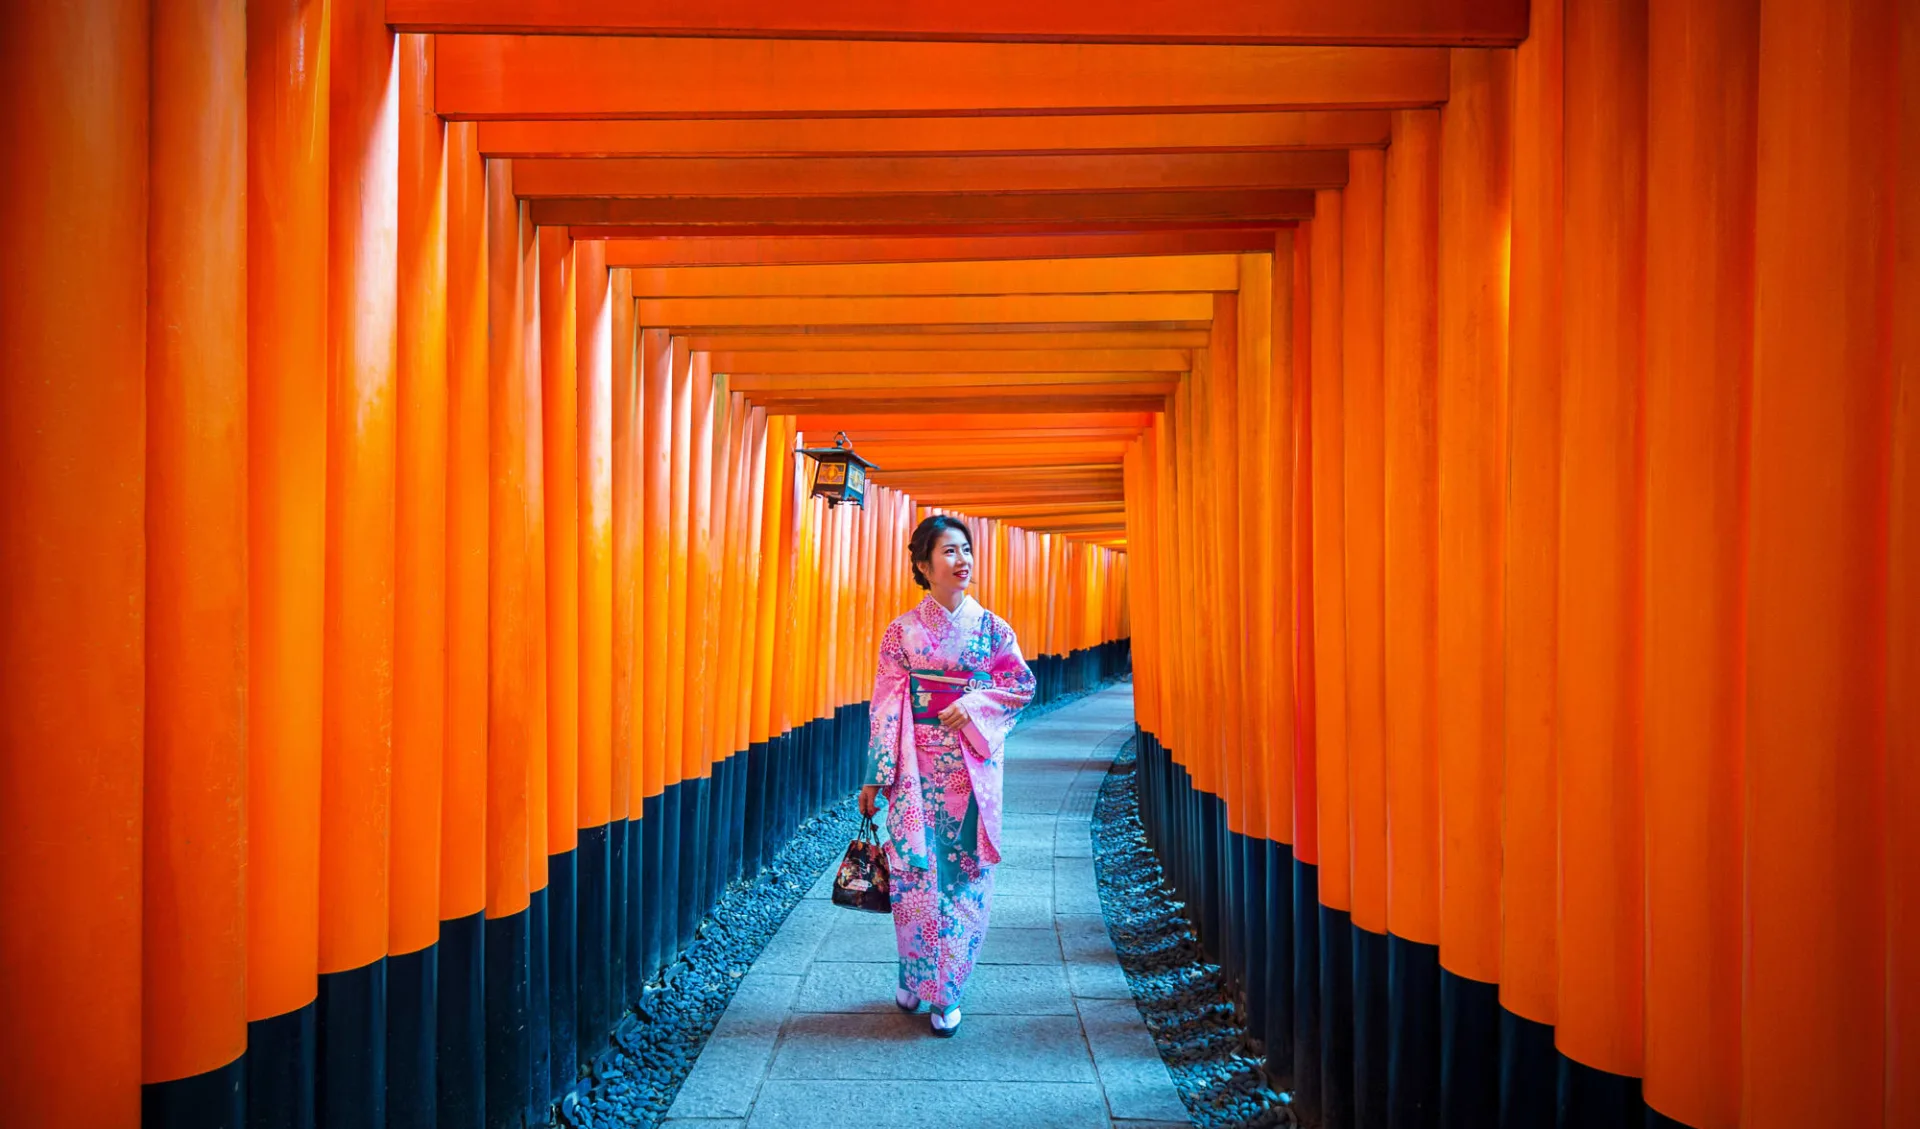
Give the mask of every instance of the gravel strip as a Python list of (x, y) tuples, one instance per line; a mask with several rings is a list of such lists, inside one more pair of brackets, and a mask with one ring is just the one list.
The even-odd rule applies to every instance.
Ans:
[(1206, 958), (1183, 911), (1185, 907), (1168, 885), (1139, 820), (1135, 740), (1129, 740), (1116, 758), (1100, 792), (1092, 823), (1093, 846), (1103, 913), (1132, 993), (1194, 1124), (1205, 1129), (1261, 1129), (1298, 1124), (1287, 1095), (1271, 1088), (1219, 966)]
[(662, 975), (644, 987), (641, 1005), (622, 1016), (613, 1033), (613, 1050), (598, 1061), (592, 1081), (560, 1103), (560, 1124), (588, 1129), (613, 1127), (650, 1129), (662, 1120), (740, 982), (768, 942), (827, 866), (840, 857), (860, 824), (854, 797), (848, 796), (803, 823), (756, 880), (731, 883), (712, 912), (700, 923), (694, 942)]

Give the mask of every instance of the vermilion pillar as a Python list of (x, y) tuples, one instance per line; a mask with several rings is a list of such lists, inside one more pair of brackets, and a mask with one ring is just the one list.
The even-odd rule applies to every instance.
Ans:
[(481, 1122), (484, 1110), (485, 1044), (484, 923), (489, 891), (488, 834), (490, 444), (488, 311), (489, 275), (484, 163), (477, 149), (477, 126), (456, 121), (447, 125), (447, 363), (448, 377), (446, 613), (447, 617), (447, 711), (442, 783), (440, 891), (441, 938), (438, 1031), (439, 1058), (437, 1112), (442, 1129), (470, 1129)]
[[(1562, 121), (1561, 0), (1535, 0), (1528, 40), (1515, 50), (1513, 203), (1511, 212), (1508, 402), (1510, 488), (1504, 521), (1504, 682), (1500, 1001), (1509, 1016), (1502, 1037), (1503, 1068), (1513, 1077), (1545, 1079), (1552, 1066), (1551, 1024), (1557, 1015), (1558, 841), (1555, 709), (1557, 701), (1561, 325)], [(1512, 1117), (1552, 1117), (1552, 1089), (1544, 1084), (1525, 1091), (1533, 1102), (1507, 1108)]]
[(441, 803), (447, 719), (447, 511), (448, 447), (445, 127), (433, 109), (433, 38), (423, 35), (400, 36), (398, 271), (397, 467), (393, 765), (388, 1034), (388, 1102), (398, 1110), (432, 1110), (435, 1105), (439, 966)]
[[(1817, 1120), (1889, 1129), (1886, 1082), (1888, 821), (1910, 822), (1912, 813), (1887, 807), (1888, 513), (1894, 410), (1893, 334), (1912, 314), (1893, 303), (1898, 84), (1901, 4), (1890, 0), (1765, 4), (1760, 19), (1750, 517), (1747, 545), (1744, 995), (1741, 1124), (1763, 1129)], [(1821, 1079), (1818, 1088), (1793, 1086), (1795, 1076)]]
[(142, 1006), (147, 1125), (239, 1126), (245, 1118), (239, 1057), (246, 1045), (245, 822), (247, 664), (246, 40), (245, 8), (232, 0), (156, 7), (152, 29), (152, 122), (148, 228), (145, 834)]
[(529, 756), (533, 722), (527, 653), (532, 610), (528, 564), (527, 433), (520, 209), (513, 196), (510, 163), (492, 158), (486, 162), (486, 235), (488, 268), (489, 512), (488, 592), (487, 919), (485, 943), (486, 1121), (489, 1126), (515, 1126), (525, 1111), (528, 1092), (528, 909), (530, 893)]
[(445, 129), (432, 108), (432, 37), (408, 35), (401, 38), (401, 170), (399, 228), (399, 413), (401, 421), (398, 460), (395, 727), (394, 743), (393, 952), (413, 952), (437, 938), (442, 757), (446, 727), (447, 445), (447, 251)]
[[(1296, 347), (1294, 311), (1296, 255), (1292, 230), (1276, 233), (1268, 297), (1272, 306), (1269, 317), (1270, 369), (1267, 406), (1268, 457), (1273, 477), (1270, 483), (1266, 549), (1269, 561), (1268, 581), (1273, 593), (1275, 624), (1290, 624), (1294, 588), (1293, 535), (1295, 498), (1292, 483), (1295, 462), (1293, 416)], [(1269, 659), (1265, 721), (1270, 730), (1266, 758), (1266, 809), (1271, 837), (1284, 842), (1292, 837), (1295, 763), (1295, 657), (1292, 640), (1276, 637), (1288, 633), (1277, 629)]]
[[(1241, 429), (1235, 471), (1240, 481), (1242, 513), (1267, 515), (1274, 501), (1271, 437), (1274, 370), (1273, 331), (1273, 256), (1243, 253), (1239, 262), (1239, 289), (1236, 300), (1237, 426)], [(1245, 815), (1247, 834), (1262, 839), (1275, 839), (1278, 816), (1267, 808), (1269, 761), (1266, 735), (1272, 696), (1270, 686), (1277, 642), (1272, 632), (1251, 630), (1252, 625), (1268, 624), (1283, 600), (1274, 587), (1274, 564), (1262, 536), (1251, 534), (1239, 538), (1238, 549), (1249, 637), (1242, 642), (1247, 665), (1243, 676), (1244, 720), (1249, 733)]]
[(267, 1124), (311, 1117), (317, 972), (327, 390), (328, 27), (325, 4), (291, 2), (248, 6), (247, 246), (248, 326), (248, 643), (247, 892), (248, 1097), (250, 1117)]
[(1310, 252), (1310, 434), (1312, 593), (1315, 729), (1314, 783), (1316, 844), (1315, 901), (1307, 927), (1313, 930), (1318, 965), (1310, 970), (1318, 1000), (1320, 1070), (1316, 1090), (1320, 1116), (1329, 1123), (1342, 1124), (1352, 1121), (1352, 1017), (1351, 894), (1347, 736), (1344, 385), (1344, 196), (1340, 190), (1317, 191)]
[(1343, 198), (1343, 413), (1347, 634), (1347, 720), (1352, 923), (1353, 1107), (1357, 1125), (1372, 1126), (1386, 1124), (1387, 1062), (1386, 934), (1388, 927), (1384, 537), (1385, 529), (1385, 153), (1368, 150), (1350, 153), (1349, 180)]
[(613, 270), (608, 278), (609, 398), (611, 417), (609, 443), (611, 625), (609, 679), (612, 715), (609, 751), (610, 870), (609, 991), (615, 1014), (634, 998), (644, 974), (629, 953), (645, 947), (632, 945), (644, 922), (644, 903), (633, 881), (634, 860), (642, 857), (640, 813), (631, 803), (634, 776), (640, 771), (639, 738), (641, 689), (638, 643), (646, 612), (638, 589), (642, 548), (638, 486), (640, 427), (638, 356), (635, 351), (631, 270)]
[(576, 461), (579, 540), (578, 602), (579, 652), (578, 808), (577, 1052), (584, 1065), (612, 1022), (612, 926), (611, 817), (612, 755), (613, 573), (613, 407), (610, 292), (604, 241), (583, 241), (576, 246)]
[(641, 668), (650, 676), (637, 688), (639, 719), (637, 731), (644, 769), (641, 791), (646, 798), (659, 795), (667, 782), (666, 706), (667, 687), (661, 675), (666, 670), (670, 619), (667, 610), (669, 574), (669, 540), (671, 485), (672, 385), (673, 341), (666, 329), (645, 329), (639, 337), (636, 385), (639, 415), (636, 464), (639, 478), (638, 520), (646, 550), (637, 568), (642, 601), (648, 610), (636, 644)]
[(1499, 975), (1503, 703), (1504, 520), (1507, 492), (1508, 259), (1511, 157), (1512, 57), (1506, 50), (1453, 51), (1451, 98), (1442, 111), (1440, 206), (1438, 454), (1438, 654), (1442, 677), (1437, 704), (1440, 837), (1439, 939), (1441, 964), (1442, 1118), (1454, 1123), (1491, 1122), (1498, 1117), (1500, 1043), (1496, 981)]
[[(1644, 937), (1644, 832), (1642, 787), (1644, 474), (1643, 389), (1645, 245), (1646, 6), (1643, 0), (1569, 0), (1566, 10), (1565, 260), (1566, 294), (1563, 356), (1558, 705), (1560, 936), (1557, 1045), (1571, 1060), (1616, 1075), (1638, 1076), (1642, 1064)], [(1600, 1118), (1632, 1104), (1623, 1082), (1576, 1072), (1564, 1097)]]
[(394, 706), (398, 84), (396, 45), (377, 2), (343, 0), (332, 7), (329, 145), (326, 527), (320, 838), (319, 964), (323, 976), (318, 1017), (320, 1048), (318, 1116), (322, 1126), (360, 1124), (382, 1106), (385, 1095), (386, 982), (382, 959), (388, 950), (390, 891), (390, 781)]
[(1351, 155), (1349, 181), (1343, 200), (1343, 414), (1347, 621), (1347, 714), (1350, 797), (1352, 924), (1377, 935), (1386, 932), (1383, 641), (1383, 445), (1384, 153), (1358, 150)]
[[(1894, 329), (1895, 407), (1891, 488), (1888, 703), (1888, 811), (1905, 812), (1920, 808), (1920, 318), (1898, 319)], [(1888, 1123), (1920, 1122), (1920, 822), (1890, 818), (1887, 823), (1888, 985), (1886, 1083)], [(1909, 4), (1901, 9), (1900, 120), (1894, 310), (1920, 309), (1920, 10)]]
[[(1346, 741), (1346, 621), (1344, 564), (1343, 321), (1343, 193), (1339, 190), (1317, 191), (1311, 249), (1311, 377), (1313, 609), (1315, 676), (1316, 792), (1318, 811), (1318, 889), (1321, 903), (1341, 911), (1350, 907)], [(1323, 1007), (1344, 1009), (1345, 1001), (1323, 1000)]]
[(8, 672), (0, 684), (0, 905), (1, 1010), (22, 1019), (0, 1034), (0, 1103), (21, 1122), (109, 1128), (138, 1122), (141, 1069), (141, 821), (145, 512), (145, 411), (149, 46), (146, 4), (28, 5), (10, 13), (0, 48), (0, 118), (16, 168), (0, 182), (0, 205), (13, 220), (0, 229), (0, 254), (8, 265), (0, 294), (0, 438), (10, 469), (0, 503), (0, 656)]
[(1439, 940), (1439, 812), (1437, 738), (1438, 491), (1437, 396), (1440, 112), (1396, 111), (1385, 180), (1384, 421), (1384, 609), (1385, 763), (1389, 1009), (1389, 1100), (1394, 1120), (1424, 1117), (1437, 1098), (1438, 984), (1435, 945)]
[(1647, 286), (1647, 516), (1646, 757), (1647, 928), (1645, 1097), (1650, 1106), (1677, 1120), (1707, 1129), (1737, 1125), (1739, 1096), (1742, 788), (1748, 450), (1753, 321), (1753, 214), (1759, 5), (1716, 1), (1650, 5), (1648, 187)]

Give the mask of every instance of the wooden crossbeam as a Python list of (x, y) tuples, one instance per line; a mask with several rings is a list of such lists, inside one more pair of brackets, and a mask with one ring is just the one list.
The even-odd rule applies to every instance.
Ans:
[(1016, 391), (1028, 395), (1051, 395), (1081, 389), (1134, 394), (1149, 392), (1167, 394), (1177, 390), (1182, 374), (1174, 372), (1088, 372), (1052, 372), (920, 373), (904, 375), (893, 373), (814, 374), (730, 374), (730, 388), (743, 394), (776, 396), (786, 394), (821, 396), (832, 394), (858, 395), (902, 391), (938, 390), (950, 394), (969, 389)]
[(1082, 486), (1057, 486), (1014, 480), (1000, 485), (983, 486), (962, 481), (916, 486), (910, 491), (921, 504), (938, 505), (957, 509), (981, 507), (1003, 501), (1042, 498), (1058, 501), (1114, 501), (1123, 498), (1123, 488), (1117, 484), (1088, 487)]
[(846, 432), (864, 454), (869, 448), (882, 451), (900, 447), (924, 448), (944, 435), (969, 435), (968, 442), (979, 440), (1004, 441), (1037, 441), (1039, 446), (1086, 440), (1129, 442), (1138, 437), (1141, 429), (1124, 427), (1104, 428), (1006, 428), (986, 430), (957, 428), (931, 433), (932, 429), (885, 431), (857, 429), (857, 434), (844, 428), (822, 429), (805, 433), (804, 440), (810, 446), (830, 446), (840, 432)]
[(909, 323), (1044, 323), (1068, 321), (1127, 321), (1200, 320), (1212, 317), (1214, 297), (1207, 293), (1145, 294), (1074, 294), (917, 297), (870, 296), (853, 298), (825, 297), (639, 299), (635, 302), (638, 325), (675, 328), (709, 325), (875, 325)]
[(613, 268), (958, 261), (1272, 252), (1275, 228), (1188, 230), (1118, 234), (975, 236), (895, 236), (891, 237), (807, 236), (736, 238), (695, 235), (677, 238), (629, 238), (630, 227), (571, 227), (573, 239), (605, 239), (607, 265)]
[(1047, 389), (1044, 395), (1022, 395), (1018, 389), (973, 390), (955, 395), (931, 395), (902, 388), (891, 394), (864, 392), (822, 396), (810, 394), (755, 394), (747, 399), (774, 414), (817, 415), (856, 411), (937, 415), (1110, 412), (1139, 413), (1165, 410), (1166, 395), (1130, 395)]
[(1035, 3), (1030, 0), (923, 0), (910, 4), (876, 4), (862, 0), (810, 0), (802, 5), (778, 0), (712, 0), (699, 4), (644, 4), (606, 0), (386, 0), (387, 22), (403, 31), (555, 33), (664, 36), (1028, 40), (1070, 42), (1189, 43), (1357, 43), (1459, 45), (1514, 45), (1527, 34), (1526, 0), (1374, 0), (1212, 0), (1204, 5), (1172, 0), (1135, 0), (1129, 3), (1075, 2)]
[(1378, 110), (1274, 111), (1270, 112), (1072, 115), (1068, 114), (973, 117), (864, 117), (676, 120), (494, 121), (480, 123), (478, 144), (483, 155), (494, 157), (760, 157), (1015, 154), (1019, 153), (1251, 151), (1384, 147), (1390, 139), (1389, 114)]
[(1012, 449), (981, 447), (968, 450), (957, 456), (954, 451), (931, 452), (903, 449), (891, 452), (877, 452), (871, 455), (887, 472), (886, 482), (895, 483), (899, 474), (923, 470), (952, 470), (958, 460), (975, 471), (995, 469), (1046, 468), (1097, 463), (1119, 467), (1122, 452), (1052, 451), (1027, 447)]
[(1043, 520), (1057, 516), (1124, 514), (1124, 501), (1100, 501), (1069, 503), (1050, 501), (1001, 503), (985, 505), (974, 516), (1001, 519), (1018, 523), (1029, 520)]
[(973, 414), (936, 418), (924, 414), (888, 415), (856, 412), (822, 416), (812, 415), (798, 417), (795, 422), (811, 444), (816, 437), (829, 442), (836, 431), (846, 430), (857, 440), (863, 435), (886, 433), (905, 434), (933, 431), (999, 431), (1029, 429), (1079, 429), (1120, 428), (1135, 432), (1152, 425), (1153, 417), (1145, 413), (1090, 413), (1055, 415), (1011, 415)]
[(673, 267), (630, 269), (629, 274), (635, 298), (775, 296), (913, 296), (1019, 294), (1125, 293), (1238, 290), (1238, 258), (1229, 254), (1093, 259), (789, 266)]
[(938, 351), (1153, 349), (1189, 349), (1206, 347), (1209, 342), (1206, 330), (1109, 327), (1101, 328), (1031, 328), (1023, 326), (972, 327), (962, 331), (951, 331), (952, 327), (938, 327), (938, 332), (912, 332), (930, 327), (886, 326), (859, 332), (850, 327), (832, 327), (816, 332), (799, 333), (780, 327), (705, 329), (690, 330), (686, 337), (690, 349), (714, 352), (775, 352)]
[(629, 226), (657, 235), (828, 234), (1013, 234), (1058, 231), (1094, 233), (1172, 227), (1220, 225), (1264, 227), (1313, 217), (1314, 192), (1294, 189), (1257, 188), (1103, 192), (911, 193), (898, 195), (650, 197), (575, 197), (535, 199), (531, 209), (534, 222), (542, 226)]
[(1420, 48), (921, 42), (831, 42), (798, 40), (607, 37), (564, 35), (455, 35), (436, 42), (436, 109), (451, 119), (780, 117), (843, 114), (981, 114), (1030, 111), (1277, 110), (1435, 106), (1448, 98), (1449, 58), (1445, 49)]
[(1347, 160), (1344, 148), (1277, 152), (1098, 154), (993, 156), (815, 157), (806, 158), (714, 157), (516, 159), (513, 178), (515, 193), (523, 198), (628, 197), (884, 196), (911, 193), (1098, 192), (1182, 189), (1335, 188), (1347, 182)]
[(991, 373), (1090, 372), (1185, 372), (1191, 370), (1191, 352), (1185, 349), (973, 350), (881, 351), (728, 351), (710, 353), (712, 371), (738, 375), (879, 373), (899, 375), (948, 372)]

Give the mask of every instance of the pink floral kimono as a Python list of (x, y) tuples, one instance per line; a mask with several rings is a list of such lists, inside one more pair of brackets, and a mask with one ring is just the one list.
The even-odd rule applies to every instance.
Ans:
[[(1009, 625), (968, 596), (953, 614), (930, 596), (889, 626), (880, 646), (871, 713), (868, 782), (882, 786), (887, 798), (888, 855), (900, 965), (899, 986), (943, 1009), (958, 1004), (987, 928), (995, 864), (999, 862), (1004, 741), (1021, 709), (1032, 699), (1036, 684)], [(971, 721), (958, 732), (914, 720), (913, 673), (971, 676), (959, 701)]]

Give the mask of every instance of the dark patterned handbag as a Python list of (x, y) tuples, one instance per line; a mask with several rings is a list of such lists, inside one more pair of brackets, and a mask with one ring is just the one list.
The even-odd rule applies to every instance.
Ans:
[(831, 897), (833, 904), (867, 912), (890, 913), (890, 868), (874, 820), (870, 817), (864, 819), (857, 836), (850, 844), (835, 876)]

